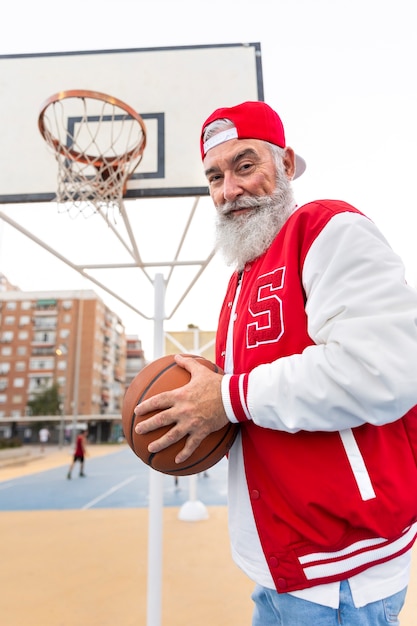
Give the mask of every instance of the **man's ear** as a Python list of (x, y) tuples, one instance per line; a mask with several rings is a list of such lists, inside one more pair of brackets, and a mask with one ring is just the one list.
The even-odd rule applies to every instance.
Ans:
[(294, 150), (290, 147), (286, 147), (285, 152), (283, 158), (283, 162), (285, 169), (286, 174), (289, 179), (293, 179), (295, 172), (295, 155)]

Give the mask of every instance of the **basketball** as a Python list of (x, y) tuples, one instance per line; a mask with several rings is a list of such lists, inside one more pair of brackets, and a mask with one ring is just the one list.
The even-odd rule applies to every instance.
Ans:
[[(173, 355), (167, 355), (155, 360), (146, 366), (138, 373), (129, 386), (124, 397), (122, 409), (122, 424), (125, 437), (133, 452), (145, 463), (157, 471), (174, 476), (182, 476), (195, 474), (205, 471), (217, 463), (226, 455), (234, 441), (237, 433), (238, 425), (230, 423), (218, 430), (209, 434), (187, 460), (182, 463), (175, 463), (175, 457), (183, 447), (185, 443), (185, 438), (157, 453), (150, 453), (147, 446), (154, 440), (159, 438), (168, 431), (171, 426), (162, 427), (144, 435), (137, 435), (134, 428), (139, 422), (152, 416), (156, 413), (152, 412), (144, 416), (136, 416), (133, 411), (139, 403), (161, 392), (175, 389), (188, 383), (190, 379), (190, 373), (176, 364)], [(216, 372), (222, 372), (214, 363), (200, 356), (190, 355), (185, 355), (198, 359), (202, 364)]]

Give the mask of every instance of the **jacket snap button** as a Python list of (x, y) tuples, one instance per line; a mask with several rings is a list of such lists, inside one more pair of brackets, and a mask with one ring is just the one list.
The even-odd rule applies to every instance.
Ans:
[(251, 498), (254, 500), (256, 500), (260, 498), (260, 492), (257, 490), (252, 490), (251, 493)]

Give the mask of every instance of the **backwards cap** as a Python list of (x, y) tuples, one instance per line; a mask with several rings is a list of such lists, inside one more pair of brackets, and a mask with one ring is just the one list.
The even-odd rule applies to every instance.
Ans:
[[(219, 108), (212, 113), (203, 124), (200, 140), (200, 147), (202, 160), (210, 149), (226, 141), (233, 139), (257, 139), (266, 141), (282, 148), (286, 147), (284, 127), (278, 114), (266, 103), (258, 101), (248, 101), (233, 107)], [(227, 118), (234, 124), (234, 128), (229, 128), (214, 135), (205, 142), (203, 138), (204, 130), (211, 123), (222, 118)], [(300, 177), (306, 168), (306, 162), (296, 154), (296, 169), (294, 178)]]

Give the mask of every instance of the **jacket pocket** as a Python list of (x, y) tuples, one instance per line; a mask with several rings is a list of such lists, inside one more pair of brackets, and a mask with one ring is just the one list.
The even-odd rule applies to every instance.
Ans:
[(351, 428), (339, 432), (344, 449), (354, 477), (363, 501), (370, 500), (376, 497), (369, 474), (353, 433)]

